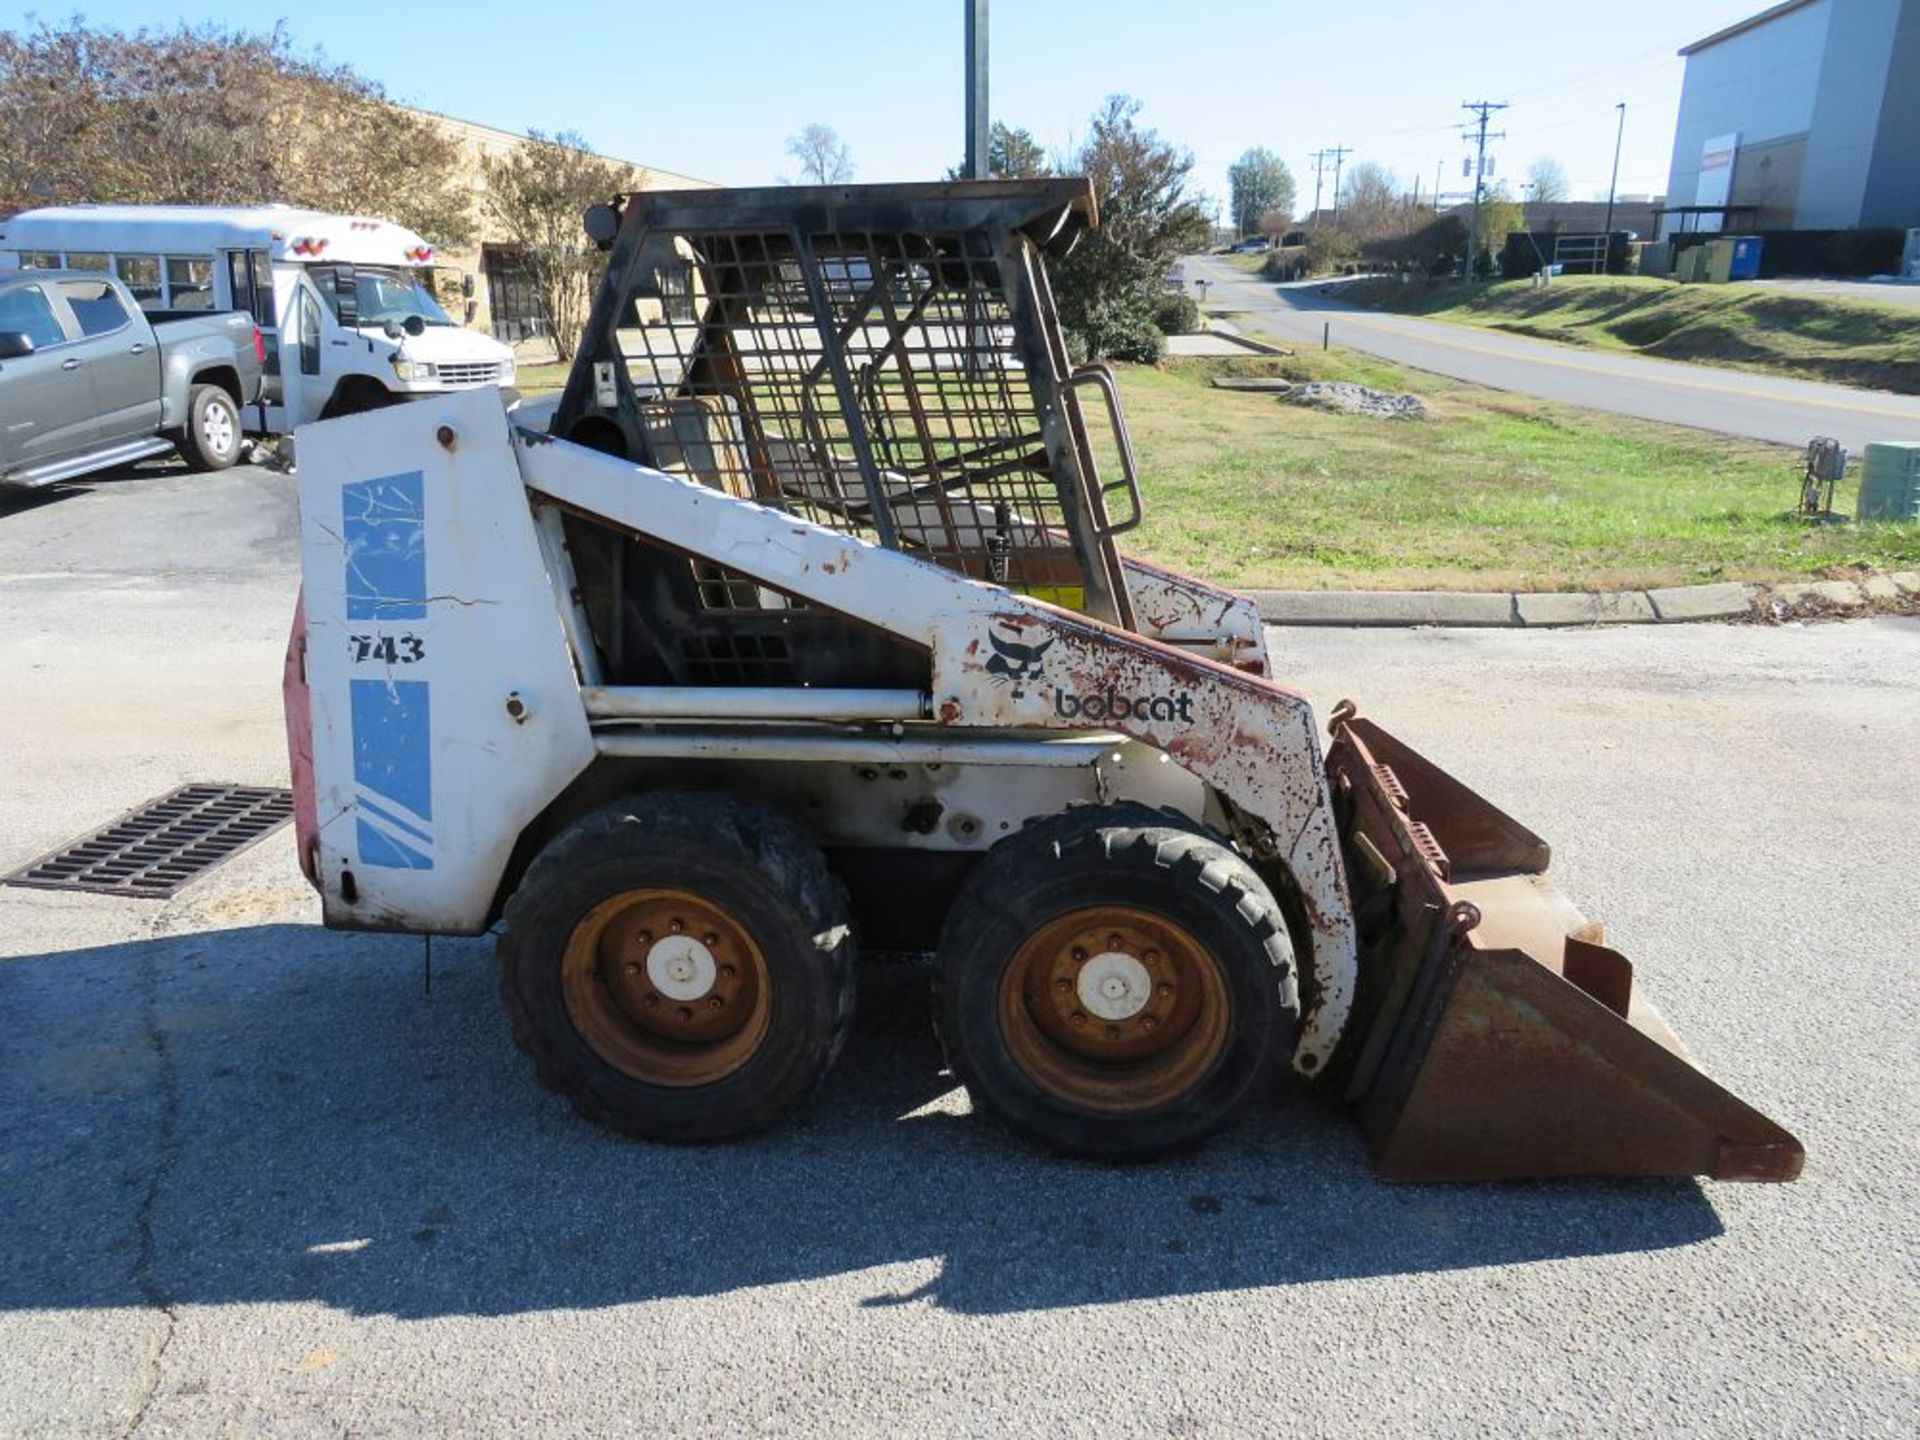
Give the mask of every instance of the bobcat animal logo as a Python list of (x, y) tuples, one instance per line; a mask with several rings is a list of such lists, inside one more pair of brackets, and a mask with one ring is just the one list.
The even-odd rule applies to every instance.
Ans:
[(1023, 699), (1026, 693), (1025, 685), (1042, 677), (1044, 653), (1055, 643), (1053, 636), (1035, 645), (1005, 639), (990, 630), (988, 638), (995, 653), (986, 661), (985, 669), (998, 683), (1011, 684), (1013, 699)]

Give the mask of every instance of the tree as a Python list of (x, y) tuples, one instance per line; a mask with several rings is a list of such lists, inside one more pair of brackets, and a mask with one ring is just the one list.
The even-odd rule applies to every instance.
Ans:
[(1565, 201), (1570, 197), (1571, 189), (1564, 169), (1556, 158), (1544, 156), (1534, 160), (1527, 171), (1532, 202), (1545, 204)]
[(1265, 212), (1259, 217), (1259, 231), (1274, 246), (1279, 246), (1284, 238), (1293, 229), (1293, 217), (1286, 209), (1277, 209)]
[(1401, 227), (1401, 205), (1397, 182), (1391, 173), (1375, 162), (1364, 162), (1355, 165), (1348, 171), (1339, 204), (1336, 223), (1360, 242), (1391, 232), (1397, 233)]
[(1490, 271), (1495, 264), (1508, 234), (1525, 228), (1522, 207), (1513, 197), (1504, 181), (1486, 188), (1481, 195), (1475, 250), (1475, 273)]
[(1268, 148), (1249, 148), (1228, 170), (1231, 194), (1231, 210), (1234, 226), (1240, 237), (1256, 232), (1264, 215), (1277, 211), (1291, 213), (1296, 201), (1296, 187), (1293, 175), (1283, 161)]
[(1176, 258), (1205, 244), (1209, 229), (1208, 211), (1202, 199), (1188, 190), (1193, 157), (1137, 123), (1140, 101), (1114, 94), (1093, 117), (1090, 134), (1074, 159), (1074, 166), (1093, 183), (1101, 224), (1070, 253), (1050, 267), (1059, 314), (1075, 353), (1088, 358), (1159, 359), (1165, 345), (1152, 320), (1166, 270)]
[(581, 219), (586, 207), (643, 186), (644, 180), (626, 166), (593, 154), (579, 135), (567, 131), (551, 136), (532, 130), (527, 143), (483, 162), (485, 189), (482, 205), (502, 236), (514, 247), (514, 261), (532, 288), (542, 317), (547, 323), (558, 363), (569, 363), (578, 347), (590, 304), (592, 280), (600, 264), (599, 255), (585, 234)]
[[(1030, 131), (995, 120), (990, 127), (987, 157), (988, 177), (995, 179), (1027, 179), (1044, 177), (1052, 172), (1044, 149)], [(947, 180), (958, 180), (966, 178), (964, 162), (948, 169)]]
[(849, 147), (834, 130), (816, 121), (788, 138), (786, 152), (797, 161), (800, 167), (799, 183), (823, 185), (844, 184), (853, 178), (855, 168)]
[(236, 204), (276, 200), (316, 209), (377, 214), (418, 230), (440, 245), (461, 244), (473, 237), (473, 198), (459, 180), (459, 145), (427, 120), (394, 106), (379, 86), (350, 69), (295, 50), (283, 27), (263, 36), (207, 25), (132, 32), (91, 27), (76, 17), (58, 29), (43, 22), (26, 34), (0, 33), (0, 214), (28, 206), (81, 202)]

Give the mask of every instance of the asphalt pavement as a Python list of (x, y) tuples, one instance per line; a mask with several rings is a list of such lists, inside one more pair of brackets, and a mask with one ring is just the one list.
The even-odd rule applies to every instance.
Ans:
[[(437, 942), (428, 994), (421, 940), (321, 931), (285, 830), (165, 903), (0, 887), (0, 1436), (885, 1435), (1904, 1435), (1919, 1410), (1919, 926), (1911, 864), (1920, 751), (1920, 622), (1886, 619), (1813, 626), (1507, 631), (1274, 631), (1281, 673), (1325, 708), (1346, 694), (1552, 839), (1561, 882), (1600, 918), (1704, 1067), (1802, 1136), (1807, 1174), (1790, 1187), (1619, 1183), (1387, 1188), (1371, 1178), (1357, 1130), (1299, 1089), (1194, 1156), (1140, 1168), (1069, 1164), (1024, 1149), (971, 1118), (929, 1035), (923, 970), (905, 962), (870, 968), (852, 1041), (814, 1112), (773, 1136), (729, 1147), (660, 1148), (623, 1142), (580, 1121), (535, 1083), (499, 1017), (487, 942)], [(294, 584), (291, 481), (255, 470), (205, 477), (154, 469), (0, 509), (0, 871), (186, 779), (281, 780), (278, 666)]]
[(1186, 259), (1188, 277), (1208, 280), (1208, 307), (1246, 313), (1240, 325), (1295, 344), (1319, 346), (1329, 332), (1332, 344), (1465, 381), (1564, 403), (1802, 448), (1815, 435), (1833, 436), (1857, 456), (1868, 441), (1920, 441), (1920, 398), (1583, 348), (1464, 325), (1363, 309), (1338, 299), (1338, 286), (1312, 280), (1280, 285), (1245, 273), (1216, 256)]

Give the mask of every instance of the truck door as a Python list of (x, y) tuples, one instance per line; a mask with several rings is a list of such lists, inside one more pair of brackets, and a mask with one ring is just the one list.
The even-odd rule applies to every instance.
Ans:
[(279, 335), (270, 255), (264, 250), (230, 250), (222, 253), (228, 276), (233, 308), (250, 313), (260, 332), (263, 344), (264, 383), (261, 395), (245, 420), (245, 428), (263, 433), (270, 432), (268, 407), (283, 404), (283, 381), (280, 368)]
[(91, 381), (95, 418), (95, 441), (108, 444), (151, 437), (161, 427), (160, 358), (151, 330), (143, 320), (136, 322), (114, 284), (101, 279), (77, 278), (56, 282), (82, 335), (75, 348)]
[(24, 333), (36, 346), (33, 354), (0, 361), (0, 470), (11, 472), (62, 459), (97, 446), (92, 426), (94, 400), (83, 357), (68, 335), (62, 311), (39, 283), (0, 287), (0, 330)]

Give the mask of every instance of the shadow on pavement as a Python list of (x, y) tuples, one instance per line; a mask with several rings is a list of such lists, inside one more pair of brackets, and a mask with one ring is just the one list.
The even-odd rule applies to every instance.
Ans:
[(497, 1012), (489, 941), (438, 943), (432, 996), (420, 993), (420, 941), (273, 924), (0, 961), (0, 1305), (8, 1309), (315, 1300), (355, 1313), (418, 1317), (600, 1306), (842, 1275), (900, 1262), (933, 1261), (933, 1277), (897, 1290), (898, 1277), (875, 1277), (865, 1305), (928, 1302), (963, 1312), (996, 1313), (1315, 1281), (1659, 1249), (1712, 1238), (1722, 1227), (1694, 1183), (1391, 1188), (1372, 1180), (1356, 1129), (1310, 1096), (1294, 1092), (1200, 1153), (1151, 1166), (1112, 1169), (1031, 1152), (970, 1117), (924, 1107), (952, 1091), (927, 1019), (925, 971), (904, 962), (869, 967), (852, 1042), (811, 1117), (767, 1137), (729, 1147), (673, 1148), (627, 1143), (580, 1120), (534, 1082)]

